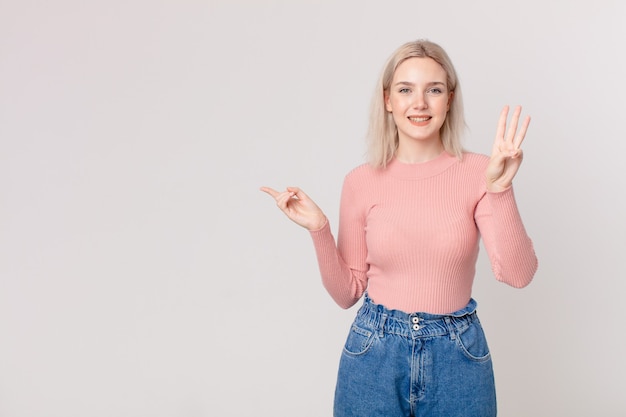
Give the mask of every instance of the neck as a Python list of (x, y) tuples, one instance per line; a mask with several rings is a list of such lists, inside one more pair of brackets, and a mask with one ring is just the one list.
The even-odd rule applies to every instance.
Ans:
[(444, 150), (443, 145), (439, 139), (435, 141), (422, 142), (416, 141), (407, 142), (401, 140), (397, 150), (395, 156), (400, 162), (412, 164), (413, 163), (423, 163), (437, 158)]

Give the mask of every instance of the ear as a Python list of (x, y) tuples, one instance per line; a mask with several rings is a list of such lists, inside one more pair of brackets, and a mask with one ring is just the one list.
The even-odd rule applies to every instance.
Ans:
[(385, 107), (388, 112), (392, 112), (392, 109), (389, 94), (388, 92), (384, 92), (384, 97)]

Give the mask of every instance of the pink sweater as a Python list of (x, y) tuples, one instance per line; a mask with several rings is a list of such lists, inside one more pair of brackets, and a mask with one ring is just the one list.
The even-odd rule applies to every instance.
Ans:
[(311, 232), (324, 286), (336, 302), (345, 309), (356, 303), (366, 290), (373, 301), (389, 308), (410, 312), (449, 313), (463, 308), (470, 300), (481, 235), (488, 253), (495, 276), (498, 280), (519, 288), (529, 284), (538, 268), (532, 243), (526, 232), (517, 208), (512, 188), (499, 193), (486, 192), (484, 173), (489, 157), (466, 152), (461, 160), (444, 152), (434, 160), (419, 164), (405, 164), (393, 159), (384, 170), (361, 164), (347, 175), (342, 190), (338, 238), (336, 244), (328, 223), (322, 229)]

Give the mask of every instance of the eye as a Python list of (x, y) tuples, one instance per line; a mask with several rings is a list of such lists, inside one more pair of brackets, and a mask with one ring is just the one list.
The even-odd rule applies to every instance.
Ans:
[(441, 88), (437, 87), (434, 87), (430, 89), (429, 88), (428, 93), (434, 95), (438, 95), (443, 93), (443, 90)]
[(406, 87), (402, 88), (401, 88), (397, 91), (402, 94), (406, 94), (410, 93), (411, 90), (409, 88)]

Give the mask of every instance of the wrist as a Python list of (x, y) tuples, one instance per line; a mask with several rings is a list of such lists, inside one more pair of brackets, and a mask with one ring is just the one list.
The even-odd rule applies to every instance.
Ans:
[(503, 192), (511, 188), (511, 184), (506, 185), (490, 184), (488, 183), (486, 187), (488, 193), (498, 193)]
[(323, 216), (317, 222), (313, 223), (306, 228), (311, 232), (318, 231), (325, 227), (328, 221), (325, 215), (321, 215)]

